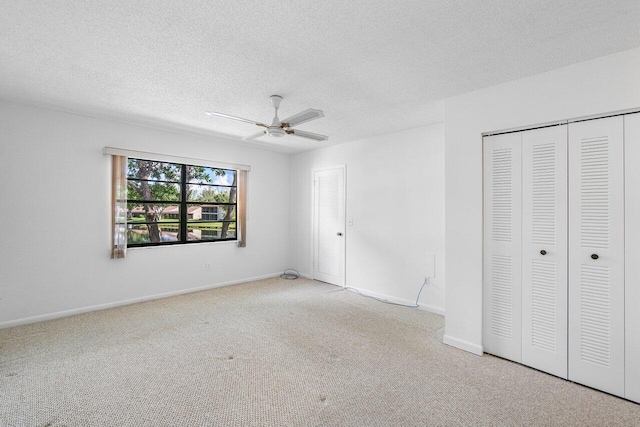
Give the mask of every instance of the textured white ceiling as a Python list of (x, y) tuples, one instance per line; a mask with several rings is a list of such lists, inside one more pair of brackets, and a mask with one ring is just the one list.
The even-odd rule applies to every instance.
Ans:
[[(495, 0), (350, 0), (267, 0), (263, 1), (129, 0), (3, 0), (0, 4), (0, 98), (44, 105), (101, 116), (234, 137), (241, 144), (252, 144), (284, 152), (295, 152), (443, 121), (443, 98), (640, 46), (640, 0), (529, 0), (525, 1)], [(270, 121), (274, 114), (268, 96), (282, 94), (281, 119), (307, 108), (323, 109), (326, 117), (301, 125), (299, 129), (330, 135), (329, 142), (319, 143), (295, 137), (276, 138), (264, 137), (252, 143), (239, 139), (260, 130), (253, 125), (207, 116), (204, 111), (216, 111), (260, 121)]]

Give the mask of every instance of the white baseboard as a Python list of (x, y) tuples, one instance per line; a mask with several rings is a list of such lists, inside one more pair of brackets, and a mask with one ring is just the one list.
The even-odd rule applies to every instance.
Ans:
[(313, 279), (312, 275), (304, 273), (299, 273), (299, 275), (300, 277), (308, 279), (313, 280)]
[(482, 356), (483, 354), (483, 346), (479, 345), (463, 340), (445, 334), (443, 338), (443, 342), (448, 345), (458, 348), (477, 355)]
[(411, 301), (395, 297), (388, 295), (366, 290), (361, 289), (352, 287), (348, 287), (348, 288), (357, 290), (360, 293), (365, 296), (373, 297), (385, 301), (397, 304), (400, 304), (409, 306), (413, 306), (415, 303), (415, 301)]
[[(362, 295), (374, 297), (386, 301), (394, 303), (399, 304), (410, 306), (414, 306), (416, 301), (412, 301), (391, 296), (388, 295), (361, 289), (349, 287), (353, 289), (357, 289)], [(444, 309), (434, 306), (423, 304), (419, 304), (418, 309), (441, 315), (446, 315)]]
[(445, 311), (443, 308), (429, 305), (425, 304), (420, 304), (418, 308), (421, 310), (427, 311), (436, 314), (440, 315), (445, 316)]
[(196, 292), (243, 283), (266, 279), (280, 276), (282, 272), (252, 277), (193, 288), (169, 292), (114, 302), (56, 312), (47, 314), (28, 317), (2, 322), (0, 322), (0, 329), (44, 321), (79, 314), (143, 302)]

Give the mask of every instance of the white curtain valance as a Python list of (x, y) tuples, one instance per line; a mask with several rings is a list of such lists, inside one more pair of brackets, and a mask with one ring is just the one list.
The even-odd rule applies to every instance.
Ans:
[(103, 148), (103, 154), (108, 155), (125, 156), (131, 158), (175, 163), (224, 169), (246, 171), (250, 171), (251, 167), (247, 165), (222, 162), (204, 159), (193, 158), (171, 155), (139, 151), (135, 150), (117, 148), (108, 146)]

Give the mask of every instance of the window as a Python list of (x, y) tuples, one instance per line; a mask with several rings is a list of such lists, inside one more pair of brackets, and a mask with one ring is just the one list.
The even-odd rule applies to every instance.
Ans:
[(248, 172), (252, 169), (248, 165), (118, 148), (106, 146), (102, 153), (111, 156), (112, 172), (111, 206), (112, 226), (111, 258), (116, 259), (126, 259), (127, 247), (170, 245), (217, 241), (235, 241), (238, 248), (247, 247), (247, 188)]
[(132, 158), (128, 158), (126, 172), (127, 191), (126, 212), (127, 247), (166, 245), (216, 241), (237, 240), (237, 204), (238, 170)]

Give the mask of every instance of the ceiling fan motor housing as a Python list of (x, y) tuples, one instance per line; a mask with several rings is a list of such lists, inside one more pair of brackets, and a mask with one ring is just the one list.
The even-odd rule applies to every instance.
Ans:
[(286, 134), (285, 130), (280, 127), (275, 127), (269, 126), (266, 131), (267, 135), (274, 137), (281, 137), (285, 135)]

